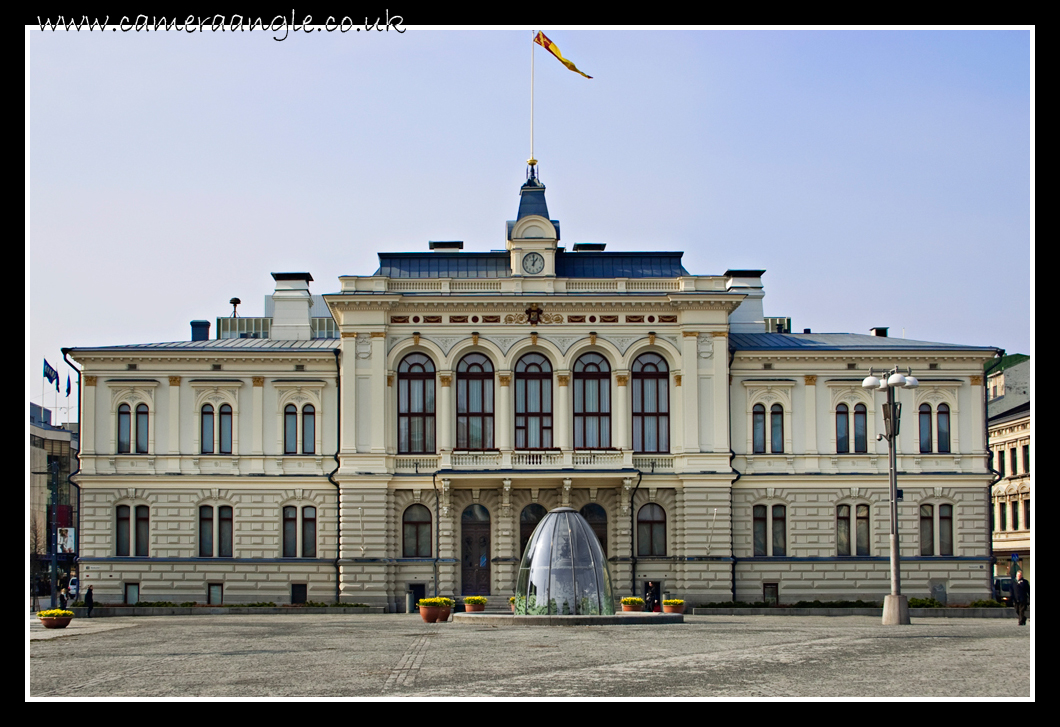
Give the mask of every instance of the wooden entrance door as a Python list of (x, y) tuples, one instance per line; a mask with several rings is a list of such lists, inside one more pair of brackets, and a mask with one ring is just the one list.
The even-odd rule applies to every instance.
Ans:
[(490, 519), (488, 511), (482, 506), (475, 504), (465, 509), (461, 519), (462, 583), (462, 595), (490, 595)]

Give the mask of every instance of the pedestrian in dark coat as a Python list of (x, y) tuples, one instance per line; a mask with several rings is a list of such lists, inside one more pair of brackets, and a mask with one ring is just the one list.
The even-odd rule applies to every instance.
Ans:
[(647, 583), (645, 597), (645, 611), (649, 613), (653, 612), (655, 604), (654, 584), (652, 581)]
[(1016, 577), (1016, 581), (1013, 588), (1013, 598), (1018, 618), (1019, 625), (1024, 625), (1028, 617), (1030, 597), (1030, 586), (1029, 581), (1025, 580), (1022, 571), (1018, 571)]
[(66, 609), (67, 605), (67, 590), (64, 588), (60, 590), (59, 597), (59, 604), (61, 609)]
[(91, 617), (91, 613), (94, 606), (94, 602), (93, 595), (92, 586), (89, 586), (86, 592), (84, 602), (87, 609), (87, 617)]

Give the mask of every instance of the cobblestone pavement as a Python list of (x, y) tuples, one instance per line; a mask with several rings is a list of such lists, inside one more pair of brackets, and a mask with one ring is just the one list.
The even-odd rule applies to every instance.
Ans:
[(461, 697), (956, 697), (1031, 696), (1031, 631), (1012, 620), (923, 618), (906, 627), (883, 627), (875, 617), (689, 617), (679, 625), (543, 628), (423, 623), (417, 615), (208, 616), (77, 619), (64, 631), (48, 631), (30, 621), (29, 697), (221, 697), (290, 696), (416, 698)]

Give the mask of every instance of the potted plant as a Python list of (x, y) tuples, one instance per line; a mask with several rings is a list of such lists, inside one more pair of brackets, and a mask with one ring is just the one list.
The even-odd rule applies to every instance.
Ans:
[(487, 598), (483, 596), (464, 596), (463, 601), (466, 612), (483, 612), (487, 603)]
[(514, 614), (516, 606), (516, 598), (517, 597), (513, 596), (509, 598), (509, 603), (511, 610)]
[(637, 612), (642, 611), (645, 603), (644, 599), (639, 597), (625, 597), (621, 599), (621, 603), (623, 611), (632, 612)]
[(418, 603), (421, 617), (426, 623), (444, 622), (448, 620), (452, 607), (455, 603), (452, 599), (443, 597), (421, 599)]
[(72, 611), (61, 609), (52, 609), (40, 611), (36, 614), (45, 628), (64, 628), (70, 623), (74, 616)]
[(683, 614), (685, 606), (683, 599), (666, 599), (662, 601), (664, 613), (674, 613)]

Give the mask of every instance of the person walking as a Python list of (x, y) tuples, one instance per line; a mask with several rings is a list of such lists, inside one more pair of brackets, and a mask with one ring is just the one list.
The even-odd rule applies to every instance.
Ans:
[(645, 591), (645, 611), (649, 613), (654, 612), (655, 602), (655, 590), (653, 582), (648, 582)]
[(1030, 598), (1030, 582), (1024, 579), (1022, 569), (1016, 573), (1016, 581), (1013, 585), (1013, 599), (1017, 614), (1019, 625), (1024, 625), (1028, 617), (1029, 604)]
[(91, 617), (92, 610), (94, 606), (93, 593), (92, 586), (88, 586), (85, 596), (84, 600), (85, 606), (87, 609), (87, 617)]
[(66, 609), (68, 600), (67, 593), (67, 588), (60, 589), (59, 598), (59, 604), (61, 609)]

